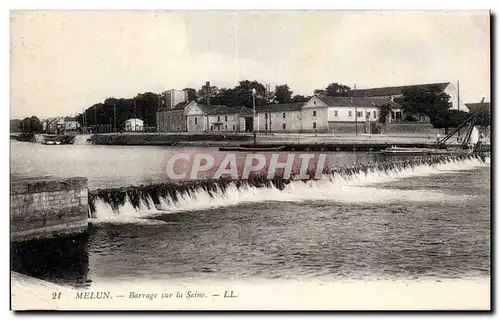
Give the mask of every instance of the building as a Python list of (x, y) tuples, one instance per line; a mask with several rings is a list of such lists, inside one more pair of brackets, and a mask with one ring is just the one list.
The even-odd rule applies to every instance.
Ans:
[(76, 117), (64, 117), (63, 122), (64, 120), (64, 131), (77, 131), (80, 127), (80, 125), (77, 120)]
[(372, 98), (348, 97), (314, 96), (301, 107), (301, 131), (306, 132), (340, 132), (354, 129), (358, 126), (367, 132), (371, 132), (370, 127), (379, 120), (379, 107), (386, 104), (390, 105), (392, 110), (387, 120), (389, 123), (401, 117), (401, 106), (391, 100)]
[(156, 117), (156, 124), (158, 132), (177, 132), (186, 131), (186, 120), (184, 110), (189, 102), (188, 99), (188, 94), (187, 90), (170, 90), (165, 92), (165, 98), (164, 105), (157, 110)]
[(157, 111), (157, 130), (160, 132), (180, 132), (187, 131), (185, 110), (187, 106), (190, 102), (184, 101), (176, 104), (173, 108), (169, 109), (161, 109)]
[(192, 100), (185, 108), (186, 122), (186, 127), (188, 132), (242, 132), (247, 132), (252, 130), (253, 124), (253, 111), (245, 107), (240, 106), (230, 107), (223, 105), (205, 105), (199, 104)]
[(304, 105), (303, 101), (298, 103), (270, 104), (266, 106), (256, 106), (256, 132), (302, 132), (301, 111), (303, 105)]
[(130, 132), (139, 132), (143, 131), (144, 127), (144, 123), (143, 120), (137, 118), (133, 118), (125, 121), (125, 131)]
[(444, 82), (440, 83), (435, 83), (423, 84), (400, 86), (384, 87), (363, 89), (351, 90), (350, 92), (350, 96), (363, 97), (391, 100), (394, 101), (394, 100), (403, 96), (403, 90), (411, 88), (428, 88), (434, 86), (438, 87), (442, 91), (450, 96), (450, 101), (452, 105), (451, 109), (456, 109), (468, 112), (468, 109), (465, 104), (461, 101), (458, 104), (458, 92), (457, 88), (452, 83), (448, 82)]
[(187, 90), (177, 90), (173, 89), (165, 92), (165, 108), (168, 109), (172, 109), (179, 103), (188, 101), (188, 94)]

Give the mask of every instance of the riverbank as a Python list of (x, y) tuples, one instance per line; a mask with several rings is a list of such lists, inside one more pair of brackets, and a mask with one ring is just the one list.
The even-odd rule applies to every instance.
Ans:
[[(260, 146), (271, 148), (280, 148), (284, 151), (378, 151), (395, 146), (405, 148), (434, 148), (437, 138), (423, 134), (405, 135), (399, 134), (395, 135), (365, 134), (354, 135), (350, 134), (338, 135), (320, 133), (316, 134), (306, 133), (278, 133), (274, 134), (257, 134), (255, 142)], [(254, 145), (253, 135), (248, 133), (224, 134), (211, 133), (207, 134), (170, 134), (158, 133), (154, 134), (140, 133), (129, 133), (125, 134), (100, 134), (91, 136), (86, 142), (95, 145), (150, 146), (193, 147), (248, 147)], [(450, 139), (447, 145), (453, 148), (461, 147), (456, 140)], [(488, 151), (488, 147), (481, 151)]]

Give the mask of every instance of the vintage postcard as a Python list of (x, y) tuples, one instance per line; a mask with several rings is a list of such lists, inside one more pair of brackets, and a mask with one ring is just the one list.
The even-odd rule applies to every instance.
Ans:
[(10, 250), (11, 310), (480, 310), (491, 310), (491, 280), (490, 11), (74, 11), (14, 10), (10, 12)]

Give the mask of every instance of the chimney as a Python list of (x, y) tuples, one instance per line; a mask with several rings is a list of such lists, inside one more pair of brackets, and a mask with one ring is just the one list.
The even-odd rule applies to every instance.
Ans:
[(208, 81), (207, 80), (206, 85), (207, 101), (207, 105), (210, 106), (210, 98), (211, 94), (210, 89), (210, 82)]

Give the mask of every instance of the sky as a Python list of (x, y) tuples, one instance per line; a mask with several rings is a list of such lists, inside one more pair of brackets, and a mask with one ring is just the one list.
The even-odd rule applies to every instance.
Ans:
[(128, 11), (11, 11), (10, 76), (10, 107), (12, 119), (35, 115), (41, 118), (74, 115), (88, 107), (109, 97), (132, 97), (141, 92), (160, 92), (171, 89), (199, 88), (207, 81), (218, 87), (232, 87), (242, 80), (257, 80), (271, 85), (288, 84), (294, 94), (312, 95), (314, 89), (320, 89), (333, 82), (361, 88), (439, 82), (460, 82), (460, 97), (463, 102), (479, 102), (483, 97), (490, 102), (490, 19), (488, 11)]

